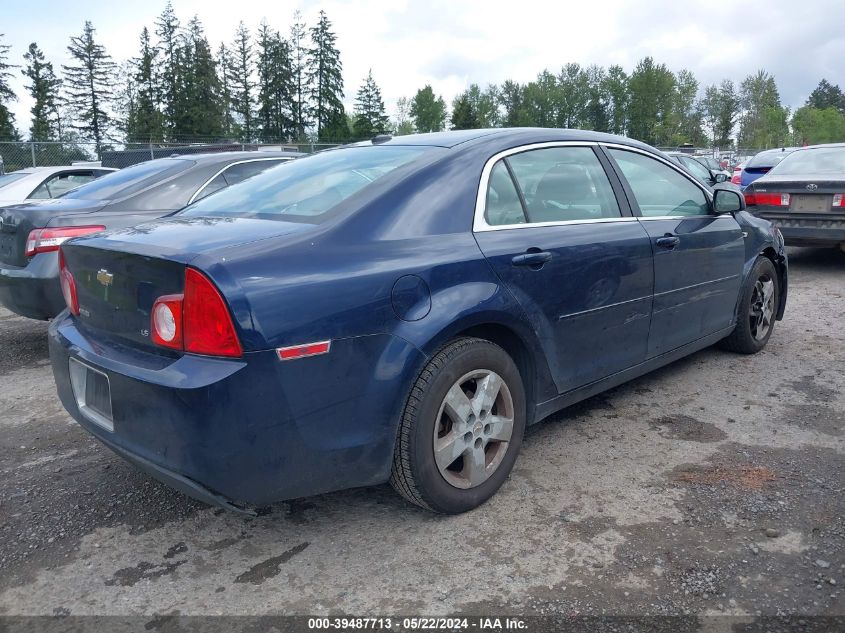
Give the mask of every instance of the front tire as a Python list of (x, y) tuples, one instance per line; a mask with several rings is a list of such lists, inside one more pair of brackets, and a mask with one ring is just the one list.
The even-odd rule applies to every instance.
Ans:
[(733, 332), (720, 343), (723, 348), (739, 353), (754, 354), (763, 349), (771, 336), (774, 327), (780, 291), (777, 271), (772, 261), (764, 256), (760, 256), (754, 264), (743, 289), (738, 311), (737, 324)]
[(441, 349), (424, 368), (411, 390), (399, 426), (390, 483), (407, 500), (426, 509), (445, 514), (457, 514), (473, 509), (488, 500), (506, 480), (516, 459), (524, 434), (526, 418), (525, 390), (518, 370), (512, 359), (502, 348), (486, 340), (466, 337), (455, 340)]

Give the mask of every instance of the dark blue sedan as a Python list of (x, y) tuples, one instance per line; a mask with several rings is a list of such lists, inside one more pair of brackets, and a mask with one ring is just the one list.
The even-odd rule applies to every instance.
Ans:
[(788, 265), (781, 235), (770, 223), (747, 214), (739, 192), (709, 189), (654, 148), (620, 137), (574, 130), (503, 129), (384, 138), (314, 155), (266, 172), (191, 205), (172, 218), (66, 242), (61, 249), (61, 281), (68, 309), (50, 325), (50, 354), (61, 401), (75, 419), (102, 442), (155, 477), (209, 503), (246, 511), (284, 499), (389, 481), (409, 501), (438, 512), (458, 513), (481, 505), (503, 484), (516, 459), (526, 427), (569, 405), (716, 343), (745, 354), (762, 350), (785, 309)]

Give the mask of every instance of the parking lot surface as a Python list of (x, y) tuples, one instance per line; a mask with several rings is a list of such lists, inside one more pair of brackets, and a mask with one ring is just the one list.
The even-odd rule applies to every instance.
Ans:
[(492, 611), (525, 614), (845, 614), (845, 254), (836, 250), (792, 249), (788, 310), (764, 352), (747, 358), (711, 348), (571, 408), (530, 429), (511, 478), (487, 505), (457, 517), (437, 516), (407, 505), (387, 486), (336, 493), (279, 504), (270, 515), (247, 519), (197, 503), (141, 474), (90, 437), (62, 409), (55, 394), (45, 340), (46, 324), (0, 314), (0, 614), (329, 614), (483, 614)]

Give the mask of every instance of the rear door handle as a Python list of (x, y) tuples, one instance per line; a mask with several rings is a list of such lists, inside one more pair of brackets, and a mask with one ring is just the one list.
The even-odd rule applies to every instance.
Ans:
[(670, 249), (675, 247), (681, 242), (679, 237), (667, 234), (663, 237), (657, 239), (656, 244), (661, 247)]
[(552, 258), (552, 253), (545, 251), (540, 251), (536, 252), (530, 252), (512, 257), (512, 265), (517, 266), (523, 266), (540, 267)]

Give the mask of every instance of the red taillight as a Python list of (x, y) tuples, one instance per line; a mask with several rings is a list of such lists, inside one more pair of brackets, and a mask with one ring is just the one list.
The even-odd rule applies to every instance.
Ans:
[(740, 167), (735, 167), (731, 179), (731, 184), (741, 185), (741, 180), (742, 168)]
[(833, 194), (832, 207), (845, 207), (845, 194)]
[(72, 274), (66, 266), (64, 253), (59, 249), (59, 274), (61, 290), (67, 306), (70, 312), (75, 316), (79, 316), (79, 307), (75, 280)]
[(330, 349), (331, 341), (318, 342), (281, 348), (276, 349), (279, 360), (291, 360), (324, 354), (328, 353)]
[(773, 193), (757, 192), (755, 193), (747, 192), (744, 194), (747, 206), (759, 205), (762, 206), (771, 206), (788, 207), (790, 203), (790, 194), (786, 193)]
[(151, 316), (151, 334), (153, 342), (161, 346), (197, 354), (218, 356), (237, 357), (242, 356), (242, 350), (226, 303), (221, 294), (208, 278), (200, 272), (191, 268), (186, 268), (183, 294), (160, 296), (154, 304)]
[(106, 226), (96, 225), (89, 226), (65, 227), (44, 228), (35, 229), (30, 232), (27, 239), (25, 250), (25, 256), (31, 257), (39, 253), (56, 251), (63, 242), (74, 237), (78, 237), (98, 232), (105, 230)]

